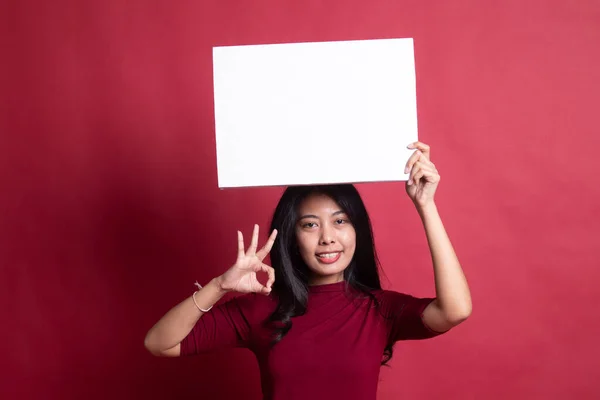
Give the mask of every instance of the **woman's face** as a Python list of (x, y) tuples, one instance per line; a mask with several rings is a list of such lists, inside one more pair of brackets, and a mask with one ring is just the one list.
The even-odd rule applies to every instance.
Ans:
[(298, 210), (298, 218), (295, 229), (300, 255), (310, 270), (309, 284), (316, 285), (335, 283), (343, 280), (343, 272), (349, 265), (354, 255), (356, 244), (356, 233), (348, 217), (334, 200), (324, 194), (315, 194), (306, 198), (301, 204)]

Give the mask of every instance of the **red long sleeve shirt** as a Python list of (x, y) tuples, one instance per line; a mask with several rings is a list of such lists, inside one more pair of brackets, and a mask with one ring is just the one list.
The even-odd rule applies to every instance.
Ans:
[(270, 331), (262, 324), (276, 308), (277, 302), (273, 297), (256, 294), (245, 294), (231, 299), (217, 306), (202, 316), (189, 334), (181, 343), (181, 356), (187, 356), (226, 347), (244, 347), (250, 349), (257, 358), (261, 375), (261, 383), (264, 399), (273, 400), (318, 399), (371, 400), (376, 398), (380, 365), (386, 344), (389, 339), (393, 341), (430, 338), (440, 334), (428, 328), (422, 321), (422, 313), (433, 298), (417, 298), (406, 294), (385, 290), (373, 292), (381, 302), (379, 312), (368, 298), (357, 298), (347, 293), (343, 282), (309, 287), (308, 309), (304, 315), (292, 318), (292, 328), (274, 348), (269, 347)]

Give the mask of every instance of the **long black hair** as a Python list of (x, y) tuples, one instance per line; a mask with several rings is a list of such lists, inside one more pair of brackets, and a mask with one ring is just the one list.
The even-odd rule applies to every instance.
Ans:
[[(284, 192), (273, 214), (270, 230), (277, 229), (278, 233), (275, 243), (270, 253), (271, 263), (277, 277), (272, 288), (272, 292), (278, 300), (278, 306), (268, 320), (273, 330), (273, 346), (282, 339), (292, 327), (292, 317), (303, 315), (306, 311), (308, 299), (308, 281), (310, 271), (298, 251), (295, 229), (298, 217), (298, 209), (303, 200), (314, 194), (323, 194), (334, 200), (347, 215), (356, 232), (356, 243), (354, 256), (344, 272), (344, 279), (347, 286), (364, 296), (368, 296), (375, 306), (379, 308), (379, 302), (372, 292), (381, 289), (379, 270), (380, 266), (374, 243), (371, 222), (365, 206), (357, 189), (351, 184), (338, 184), (334, 185), (290, 186)], [(393, 343), (388, 343), (384, 351), (382, 365), (386, 365), (393, 353)]]

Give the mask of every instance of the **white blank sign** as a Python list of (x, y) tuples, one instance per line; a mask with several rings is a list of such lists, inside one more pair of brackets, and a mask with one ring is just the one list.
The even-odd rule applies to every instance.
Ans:
[(405, 165), (412, 151), (405, 147), (418, 139), (413, 40), (409, 38), (329, 42), (213, 47), (214, 89), (218, 182), (219, 187), (271, 186), (392, 181), (406, 180)]

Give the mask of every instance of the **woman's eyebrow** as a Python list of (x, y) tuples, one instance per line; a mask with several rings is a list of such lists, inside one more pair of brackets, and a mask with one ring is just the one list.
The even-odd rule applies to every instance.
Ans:
[[(298, 221), (307, 218), (313, 218), (317, 219), (319, 218), (315, 215), (310, 214), (306, 214), (298, 218)], [(342, 210), (339, 210), (335, 212), (330, 215), (333, 216), (341, 214), (345, 214), (346, 213)]]

